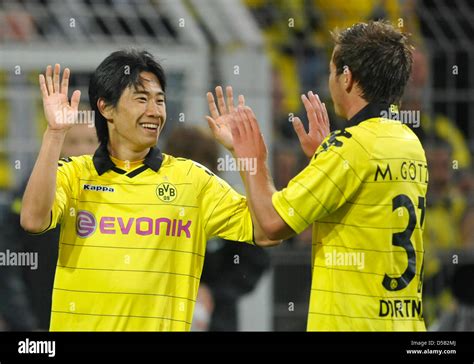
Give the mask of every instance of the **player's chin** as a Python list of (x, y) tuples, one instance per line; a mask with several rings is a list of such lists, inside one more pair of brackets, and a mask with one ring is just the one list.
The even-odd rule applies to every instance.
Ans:
[(153, 147), (157, 144), (159, 133), (156, 137), (148, 136), (142, 136), (136, 141), (136, 145), (139, 146), (139, 149), (144, 149), (148, 148)]
[(148, 141), (147, 140), (145, 148), (149, 148), (153, 147), (157, 144), (158, 140), (158, 138), (154, 138), (156, 139)]

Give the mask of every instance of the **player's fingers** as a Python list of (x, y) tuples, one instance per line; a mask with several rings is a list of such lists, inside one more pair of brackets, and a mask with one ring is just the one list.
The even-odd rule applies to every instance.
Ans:
[(315, 94), (317, 105), (318, 103), (318, 107), (317, 110), (319, 114), (321, 123), (324, 123), (324, 113), (323, 104), (318, 94)]
[(39, 76), (39, 82), (40, 88), (43, 98), (45, 98), (49, 96), (48, 90), (46, 85), (46, 81), (44, 76), (45, 75), (41, 74)]
[(309, 123), (309, 126), (310, 130), (317, 127), (318, 122), (317, 121), (317, 117), (313, 106), (307, 96), (303, 94), (301, 97), (302, 100), (306, 111)]
[(314, 92), (310, 91), (308, 93), (308, 98), (312, 105), (315, 112), (317, 124), (317, 127), (320, 128), (322, 127), (323, 118), (322, 111), (322, 105), (318, 95), (313, 93)]
[(218, 109), (221, 115), (223, 115), (227, 113), (224, 97), (223, 90), (221, 86), (217, 86), (215, 89), (217, 100)]
[(245, 99), (243, 95), (239, 95), (238, 98), (238, 105), (241, 106), (245, 106)]
[(233, 112), (234, 110), (234, 109), (233, 90), (231, 86), (227, 86), (226, 88), (227, 104), (227, 109), (229, 112)]
[(250, 126), (246, 118), (246, 116), (243, 107), (239, 107), (238, 110), (238, 116), (237, 121), (238, 119), (238, 125), (237, 123), (240, 133), (241, 137), (245, 140), (251, 138), (251, 131)]
[(292, 124), (294, 129), (301, 144), (302, 144), (306, 141), (307, 135), (304, 126), (299, 118), (300, 117), (293, 117), (293, 119)]
[(53, 84), (55, 94), (60, 92), (60, 66), (59, 64), (55, 64), (54, 68), (53, 77)]
[(246, 115), (248, 121), (252, 131), (252, 133), (259, 135), (261, 134), (257, 119), (253, 111), (250, 107), (247, 106), (243, 108)]
[(315, 94), (313, 98), (313, 102), (315, 102), (317, 106), (316, 111), (318, 119), (318, 130), (320, 130), (322, 135), (324, 135), (324, 131), (326, 130), (326, 125), (325, 110), (321, 101), (318, 94)]
[(68, 88), (69, 82), (70, 72), (69, 68), (66, 68), (63, 73), (63, 76), (61, 84), (61, 88), (60, 93), (61, 93), (67, 96), (68, 94)]
[(238, 107), (239, 116), (242, 133), (245, 138), (248, 138), (252, 136), (252, 128), (248, 119), (247, 115), (246, 115), (244, 107)]
[(80, 102), (81, 91), (79, 90), (75, 90), (72, 95), (71, 100), (71, 107), (75, 110), (77, 110)]
[(211, 91), (207, 93), (207, 98), (209, 109), (211, 116), (213, 119), (217, 119), (219, 117), (219, 113), (216, 105), (214, 97)]
[(241, 140), (240, 139), (240, 130), (238, 126), (238, 118), (239, 118), (237, 109), (235, 109), (233, 113), (230, 114), (229, 123), (231, 130), (232, 135), (235, 141)]
[(322, 103), (323, 110), (324, 124), (324, 129), (327, 135), (329, 133), (330, 127), (330, 123), (328, 114), (325, 103)]
[(48, 65), (46, 69), (46, 84), (48, 91), (49, 95), (53, 94), (54, 92), (53, 82), (52, 77), (52, 66), (50, 65)]

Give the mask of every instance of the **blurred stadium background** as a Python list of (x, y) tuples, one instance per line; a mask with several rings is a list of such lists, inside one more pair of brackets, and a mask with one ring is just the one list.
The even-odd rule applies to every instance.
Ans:
[[(413, 73), (402, 108), (420, 112), (420, 119), (411, 125), (425, 146), (430, 166), (430, 187), (425, 227), (425, 267), (424, 310), (427, 326), (432, 330), (474, 330), (474, 183), (472, 169), (472, 157), (474, 149), (474, 2), (469, 0), (117, 0), (0, 0), (0, 225), (0, 251), (21, 249), (19, 243), (2, 233), (8, 228), (7, 214), (18, 209), (18, 194), (34, 163), (45, 126), (37, 78), (48, 64), (60, 63), (72, 70), (71, 88), (81, 89), (83, 109), (88, 109), (87, 90), (90, 72), (112, 51), (129, 47), (146, 48), (162, 62), (169, 79), (167, 94), (168, 122), (160, 148), (175, 128), (197, 126), (207, 128), (204, 117), (207, 113), (206, 92), (217, 85), (232, 85), (236, 93), (242, 93), (256, 112), (269, 148), (273, 174), (277, 188), (283, 187), (306, 163), (290, 124), (292, 114), (304, 115), (298, 95), (309, 90), (317, 91), (328, 104), (331, 100), (327, 89), (328, 65), (332, 47), (329, 31), (335, 27), (345, 28), (356, 22), (384, 18), (412, 35), (416, 49)], [(257, 287), (239, 301), (238, 329), (245, 330), (305, 331), (310, 285), (311, 234), (307, 232), (269, 251), (271, 265), (258, 282)], [(16, 328), (15, 324), (5, 318), (13, 315), (20, 322), (25, 315), (10, 308), (22, 299), (24, 309), (40, 304), (41, 296), (32, 299), (22, 269), (0, 266), (0, 321), (6, 330)], [(242, 191), (238, 172), (221, 171), (222, 177)], [(332, 114), (332, 129), (343, 127), (343, 122)], [(245, 282), (246, 272), (241, 270), (241, 279)], [(52, 241), (50, 249), (58, 249)]]

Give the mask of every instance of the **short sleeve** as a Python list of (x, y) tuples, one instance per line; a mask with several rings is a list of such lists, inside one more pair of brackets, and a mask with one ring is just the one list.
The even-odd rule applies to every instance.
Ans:
[(42, 233), (55, 228), (59, 224), (61, 224), (64, 214), (67, 209), (68, 202), (72, 192), (71, 183), (73, 179), (75, 171), (73, 164), (72, 159), (68, 158), (62, 158), (58, 163), (57, 175), (56, 180), (56, 191), (55, 198), (52, 209), (51, 214), (51, 222), (49, 226)]
[(351, 140), (351, 134), (343, 130), (331, 133), (323, 142), (307, 167), (291, 180), (286, 188), (273, 194), (272, 199), (273, 206), (282, 218), (296, 233), (300, 233), (312, 223), (329, 215), (345, 203), (360, 187), (362, 180), (361, 175), (365, 172), (361, 169), (364, 164), (359, 159), (367, 158)]
[(203, 182), (203, 186), (200, 191), (198, 197), (200, 205), (203, 227), (205, 231), (207, 238), (216, 237), (233, 241), (245, 242), (253, 244), (253, 226), (250, 212), (246, 198), (238, 193), (226, 182), (219, 177), (215, 175), (206, 168), (196, 163), (196, 167), (202, 170), (197, 172), (202, 178)]

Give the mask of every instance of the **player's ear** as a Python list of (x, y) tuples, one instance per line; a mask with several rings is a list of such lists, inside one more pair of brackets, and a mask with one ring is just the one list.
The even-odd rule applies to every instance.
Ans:
[(110, 120), (114, 118), (112, 118), (113, 108), (111, 105), (107, 105), (104, 99), (103, 98), (99, 98), (97, 101), (97, 106), (99, 111), (106, 120)]
[(354, 81), (352, 73), (349, 67), (350, 66), (345, 65), (343, 69), (343, 75), (342, 73), (343, 80), (343, 84), (344, 88), (347, 93), (350, 93), (354, 85)]

